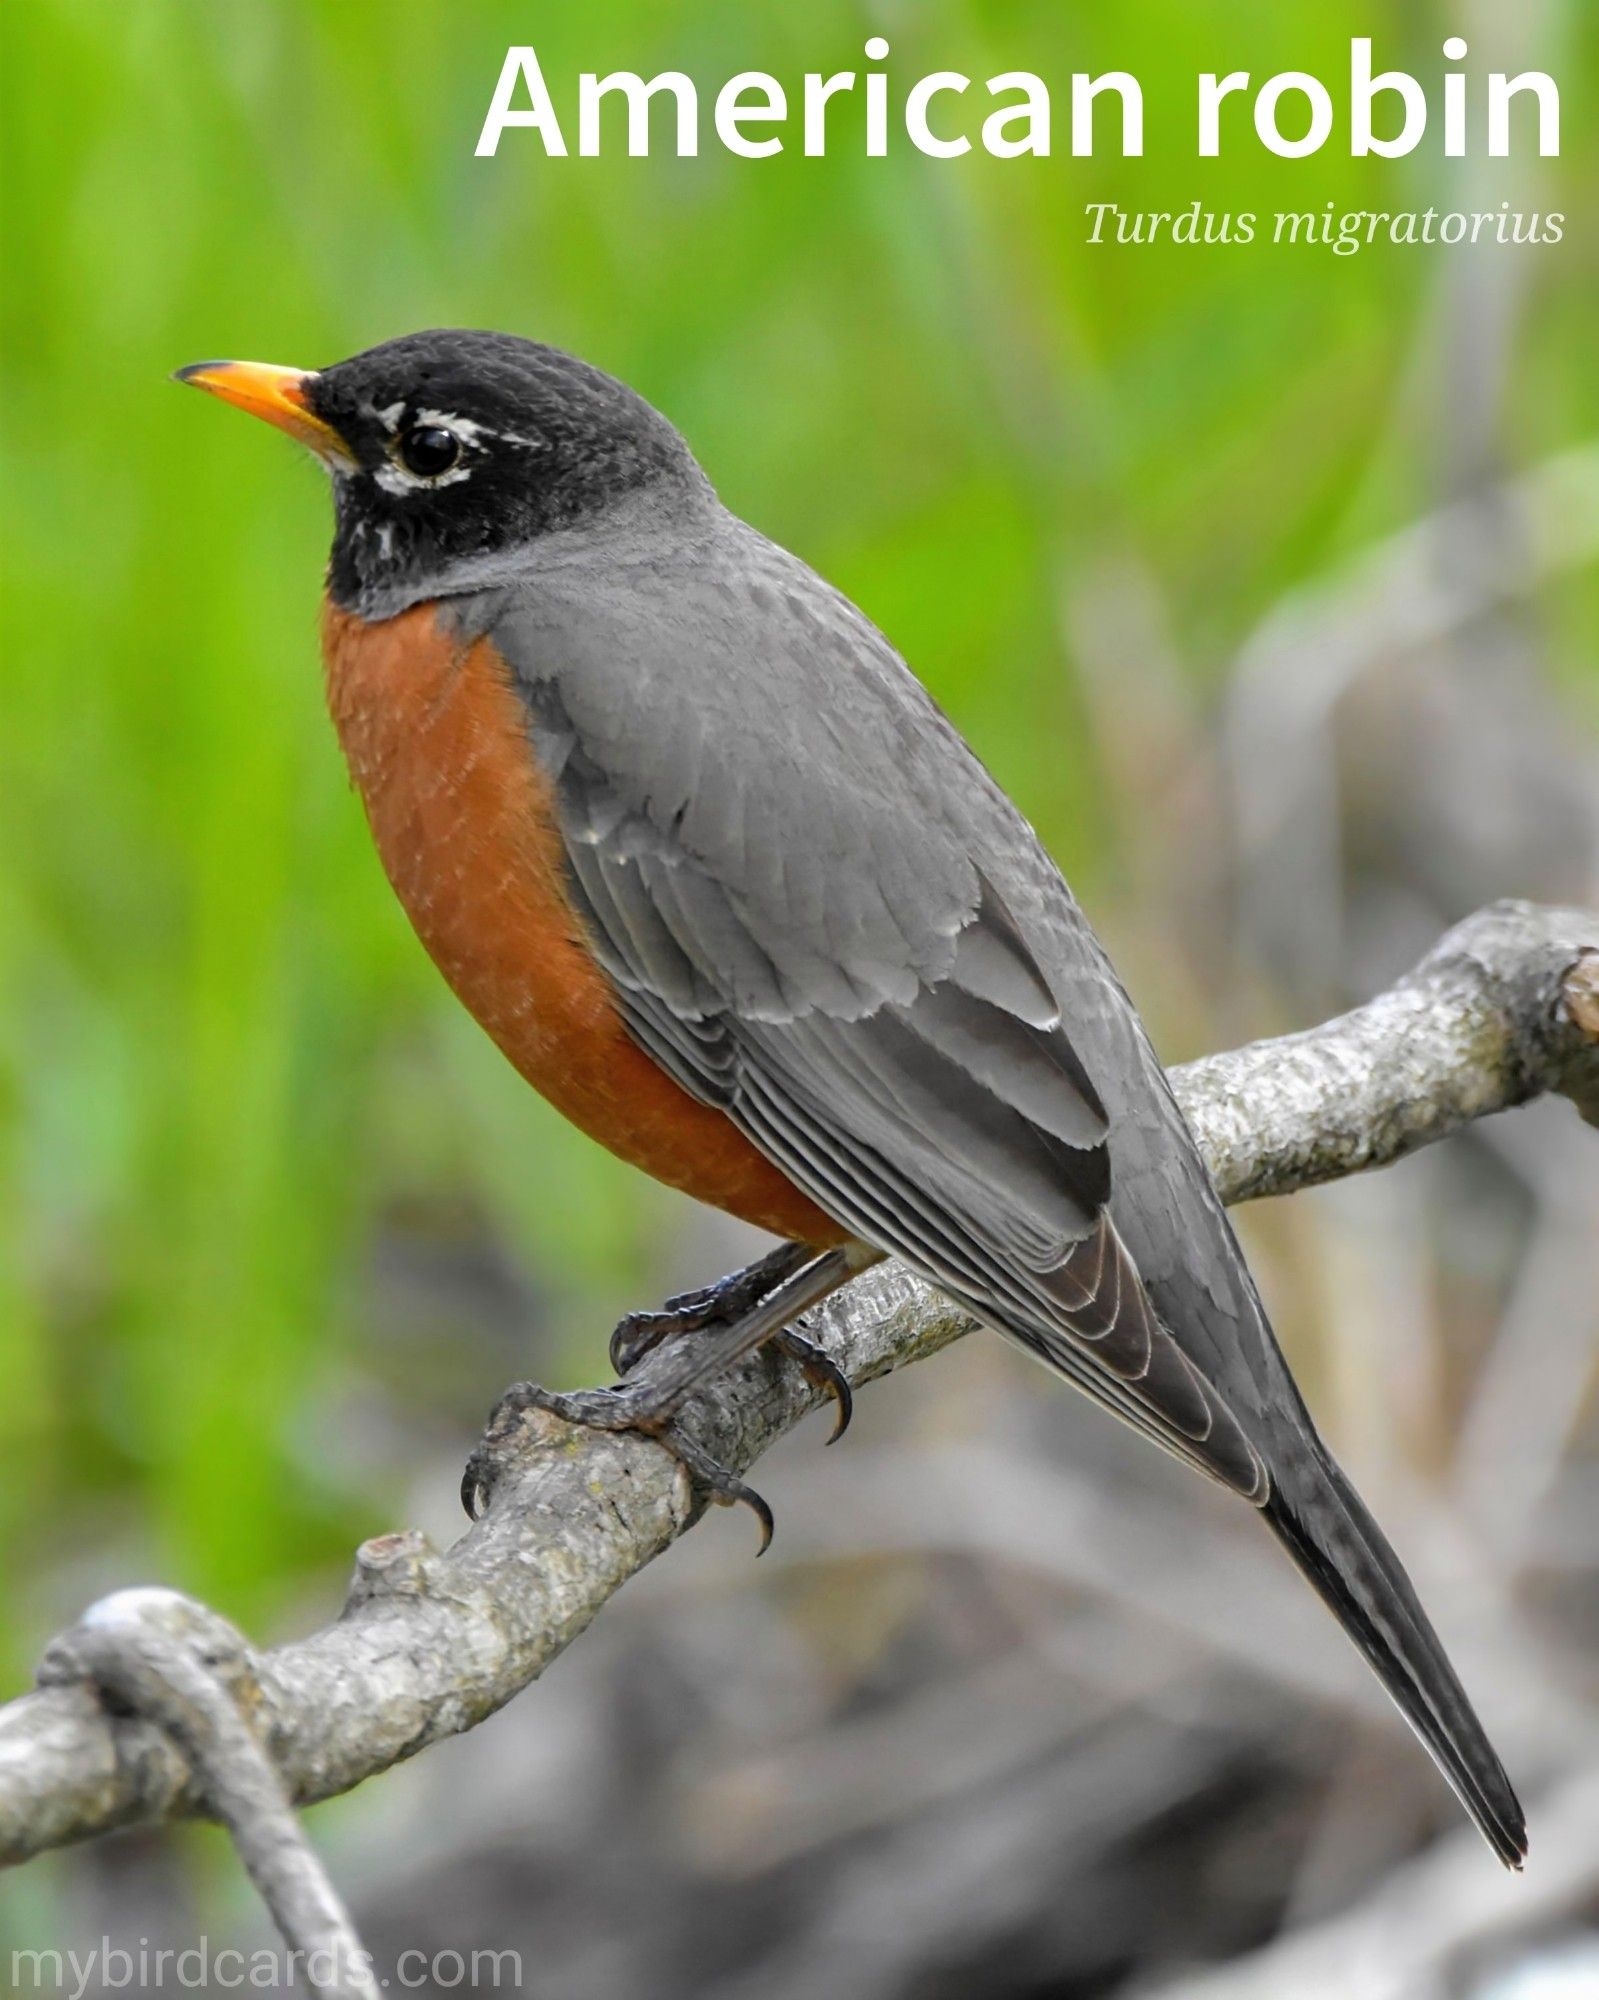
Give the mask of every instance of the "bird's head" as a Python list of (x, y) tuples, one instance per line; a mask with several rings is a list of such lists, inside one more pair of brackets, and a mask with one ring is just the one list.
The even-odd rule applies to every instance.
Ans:
[(273, 423), (312, 449), (332, 475), (336, 520), (328, 583), (334, 602), (368, 616), (387, 616), (425, 598), (495, 580), (518, 551), (557, 531), (586, 522), (646, 487), (663, 486), (674, 503), (690, 505), (708, 491), (688, 448), (670, 423), (627, 386), (564, 352), (518, 337), (488, 332), (437, 330), (397, 338), (325, 369), (306, 371), (244, 361), (206, 361), (178, 370), (177, 377)]

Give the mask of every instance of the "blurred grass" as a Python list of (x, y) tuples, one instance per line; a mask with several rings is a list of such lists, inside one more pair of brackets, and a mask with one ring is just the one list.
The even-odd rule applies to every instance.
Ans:
[[(1274, 160), (1250, 143), (1211, 163), (1193, 159), (1191, 91), (1201, 68), (1344, 70), (1351, 33), (1426, 77), (1455, 16), (1437, 5), (1255, 0), (1220, 11), (1138, 0), (1113, 10), (955, 0), (911, 10), (611, 1), (581, 10), (425, 0), (257, 0), (209, 9), (174, 0), (32, 0), (1, 12), (6, 621), (0, 822), (0, 1665), (14, 1685), (102, 1537), (258, 1627), (389, 1516), (385, 1493), (310, 1448), (349, 1371), (380, 1381), (393, 1365), (362, 1304), (372, 1242), (403, 1209), (471, 1212), (520, 1259), (591, 1372), (607, 1307), (644, 1295), (682, 1211), (572, 1134), (515, 1082), (445, 994), (383, 885), (321, 711), (313, 627), (328, 514), (316, 472), (293, 451), (163, 381), (180, 362), (227, 353), (317, 364), (430, 322), (496, 325), (568, 344), (636, 383), (682, 425), (730, 503), (819, 565), (887, 627), (1038, 825), (1092, 904), (1116, 892), (1104, 773), (1059, 611), (1078, 576), (1128, 554), (1155, 580), (1200, 700), (1258, 618), (1294, 584), (1427, 502), (1431, 473), (1393, 412), (1442, 263), (1437, 252), (1089, 248), (1082, 204), (1422, 208), (1448, 192), (1431, 149), (1404, 163)], [(493, 162), (471, 156), (504, 45), (534, 35), (548, 74), (683, 66), (712, 85), (736, 68), (848, 68), (876, 28), (892, 35), (897, 70), (1038, 68), (1063, 91), (1073, 68), (1131, 67), (1147, 86), (1149, 156), (1045, 161), (861, 159), (843, 123), (830, 158), (551, 161), (513, 132)], [(1491, 170), (1495, 201), (1569, 211), (1563, 250), (1526, 253), (1528, 330), (1503, 453), (1515, 465), (1594, 433), (1594, 20), (1567, 10), (1564, 161)], [(1590, 584), (1563, 593), (1558, 665), (1580, 683), (1595, 604)]]

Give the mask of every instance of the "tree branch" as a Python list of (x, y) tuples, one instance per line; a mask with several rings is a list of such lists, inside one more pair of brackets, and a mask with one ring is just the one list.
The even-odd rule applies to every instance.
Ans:
[[(700, 1510), (674, 1460), (647, 1439), (579, 1431), (538, 1416), (510, 1446), (489, 1512), (443, 1555), (415, 1531), (379, 1537), (361, 1547), (349, 1596), (339, 1620), (309, 1637), (232, 1662), (227, 1677), (232, 1700), (294, 1801), (304, 1803), (347, 1790), (441, 1738), (474, 1727), (537, 1677), (623, 1583), (691, 1525)], [(1186, 1065), (1172, 1079), (1224, 1199), (1282, 1193), (1389, 1162), (1476, 1119), (1549, 1091), (1569, 1096), (1588, 1120), (1599, 1124), (1599, 916), (1500, 903), (1459, 925), (1400, 983), (1364, 1007), (1310, 1031)], [(0, 1860), (11, 1861), (139, 1819), (227, 1809), (216, 1775), (195, 1767), (196, 1742), (157, 1704), (137, 1717), (112, 1713), (92, 1676), (59, 1677), (59, 1652), (48, 1657), (40, 1688), (0, 1710)], [(815, 1315), (815, 1332), (857, 1386), (935, 1351), (969, 1330), (969, 1320), (896, 1264), (870, 1270)], [(816, 1402), (796, 1369), (759, 1355), (697, 1396), (685, 1419), (707, 1450), (742, 1470)]]
[(379, 1984), (336, 1892), (295, 1816), (279, 1775), (245, 1718), (250, 1671), (247, 1647), (240, 1634), (219, 1615), (171, 1590), (131, 1588), (102, 1599), (75, 1627), (52, 1642), (38, 1674), (42, 1686), (91, 1685), (113, 1712), (139, 1716), (156, 1725), (188, 1761), (207, 1807), (229, 1829), (247, 1872), (296, 1958), (314, 2000), (378, 2000)]

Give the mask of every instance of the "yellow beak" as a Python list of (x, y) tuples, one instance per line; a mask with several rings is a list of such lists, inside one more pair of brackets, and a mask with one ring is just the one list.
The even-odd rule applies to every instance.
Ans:
[(354, 464), (353, 454), (338, 433), (310, 410), (305, 393), (306, 385), (315, 379), (315, 373), (259, 362), (223, 360), (195, 363), (175, 371), (174, 379), (214, 395), (282, 429), (326, 460), (348, 468)]

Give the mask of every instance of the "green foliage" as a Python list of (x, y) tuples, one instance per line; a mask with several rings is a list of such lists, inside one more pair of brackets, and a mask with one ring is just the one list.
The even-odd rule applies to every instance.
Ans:
[[(1342, 69), (1349, 34), (1372, 31), (1387, 58), (1435, 76), (1442, 7), (1252, 0), (1223, 10), (1135, 0), (1114, 9), (956, 0), (900, 13), (894, 56), (904, 77), (930, 70), (1133, 68), (1149, 90), (1149, 156), (1005, 162), (860, 157), (551, 160), (513, 133), (494, 162), (471, 155), (504, 45), (533, 35), (551, 78), (607, 67), (799, 71), (854, 65), (875, 10), (620, 0), (566, 9), (431, 0), (32, 1), (3, 10), (6, 641), (0, 750), (0, 1547), (29, 1553), (0, 1583), (0, 1656), (14, 1681), (59, 1604), (40, 1580), (108, 1535), (148, 1569), (258, 1623), (387, 1514), (406, 1466), (345, 1474), (325, 1418), (349, 1379), (393, 1372), (364, 1278), (378, 1230), (409, 1213), (479, 1216), (552, 1300), (577, 1372), (595, 1372), (605, 1312), (641, 1292), (679, 1209), (560, 1126), (458, 1015), (384, 887), (321, 710), (313, 628), (327, 514), (316, 471), (291, 446), (164, 382), (173, 365), (218, 353), (314, 364), (430, 322), (504, 326), (570, 345), (633, 381), (680, 422), (730, 502), (837, 579), (893, 634), (1091, 895), (1114, 879), (1106, 785), (1061, 608), (1083, 576), (1130, 559), (1154, 578), (1200, 701), (1257, 619), (1288, 587), (1425, 502), (1429, 474), (1399, 413), (1438, 391), (1407, 374), (1451, 260), (1418, 250), (1091, 248), (1082, 206), (1423, 207), (1449, 189), (1433, 150), (1404, 163), (1275, 160), (1248, 143), (1213, 163), (1193, 158), (1191, 79), (1208, 67)], [(1530, 327), (1505, 416), (1506, 459), (1526, 460), (1586, 435), (1599, 413), (1592, 335), (1592, 22), (1562, 62), (1568, 157), (1548, 168), (1479, 166), (1475, 195), (1570, 212), (1566, 250), (1519, 253)], [(475, 1410), (499, 1384), (485, 1378), (456, 1391)]]

